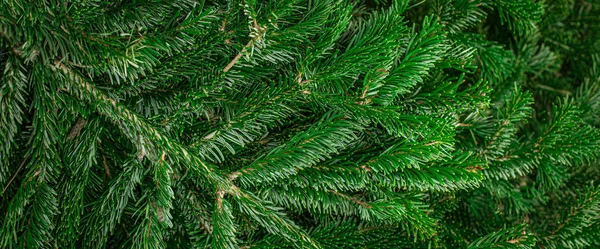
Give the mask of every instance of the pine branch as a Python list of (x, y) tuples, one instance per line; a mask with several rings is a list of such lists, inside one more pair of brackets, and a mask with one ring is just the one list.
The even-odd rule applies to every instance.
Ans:
[(236, 197), (238, 209), (244, 214), (249, 216), (268, 231), (269, 233), (279, 235), (287, 241), (301, 248), (321, 248), (316, 241), (311, 238), (301, 229), (282, 213), (282, 209), (271, 205), (271, 203), (267, 201), (262, 201), (251, 193), (239, 190), (234, 196)]
[(215, 203), (212, 219), (214, 223), (211, 242), (213, 248), (221, 248), (225, 249), (230, 248), (237, 248), (236, 230), (234, 222), (233, 217), (231, 204), (224, 198), (224, 192), (221, 191), (217, 193), (216, 205)]
[[(13, 56), (9, 56), (3, 69), (2, 77), (0, 80), (0, 110), (0, 140), (2, 145), (0, 145), (0, 185), (4, 185), (8, 179), (8, 175), (12, 169), (9, 165), (14, 144), (15, 137), (20, 130), (20, 126), (23, 121), (24, 108), (26, 107), (25, 98), (27, 95), (27, 78), (25, 74), (25, 69), (18, 58)], [(3, 189), (2, 194), (5, 194)]]
[[(74, 247), (82, 230), (81, 223), (84, 212), (84, 199), (86, 194), (86, 190), (89, 191), (90, 186), (87, 185), (94, 179), (90, 176), (92, 167), (97, 164), (96, 159), (98, 147), (98, 138), (103, 131), (97, 119), (93, 119), (88, 124), (86, 129), (79, 129), (78, 135), (82, 136), (68, 146), (74, 149), (66, 156), (65, 165), (69, 165), (65, 171), (68, 172), (69, 177), (65, 177), (59, 186), (61, 199), (60, 217), (57, 226), (57, 241), (61, 247)], [(84, 120), (81, 117), (77, 120)]]
[(415, 26), (413, 28), (410, 39), (405, 50), (403, 58), (399, 61), (397, 66), (392, 69), (383, 86), (374, 98), (373, 102), (384, 105), (390, 105), (398, 95), (407, 93), (409, 89), (422, 82), (427, 75), (429, 69), (433, 67), (435, 62), (441, 58), (441, 54), (447, 49), (444, 43), (445, 36), (440, 31), (441, 27), (437, 22), (436, 17), (429, 16), (424, 19), (420, 32), (417, 32)]
[(151, 177), (153, 181), (155, 189), (148, 189), (146, 196), (144, 205), (138, 211), (141, 215), (142, 221), (135, 229), (132, 235), (132, 242), (135, 247), (142, 248), (167, 248), (164, 237), (164, 231), (173, 226), (172, 221), (172, 217), (170, 211), (172, 208), (172, 200), (174, 197), (174, 193), (171, 187), (171, 180), (170, 175), (172, 171), (170, 165), (165, 161), (166, 154), (163, 150), (160, 161), (151, 165)]
[(151, 161), (159, 161), (156, 151), (160, 145), (168, 154), (170, 159), (177, 161), (190, 167), (194, 170), (198, 171), (200, 176), (206, 177), (208, 181), (217, 186), (227, 185), (227, 181), (222, 176), (218, 175), (214, 166), (206, 163), (189, 153), (187, 149), (182, 145), (162, 134), (156, 129), (125, 107), (103, 93), (82, 77), (72, 71), (62, 63), (57, 62), (53, 69), (63, 72), (70, 82), (69, 91), (80, 99), (87, 101), (93, 104), (98, 111), (116, 123), (138, 148), (140, 152), (139, 156), (146, 157), (147, 155)]
[[(39, 65), (33, 71), (30, 80), (35, 82), (33, 105), (37, 107), (33, 117), (33, 123), (34, 127), (32, 141), (33, 146), (28, 153), (31, 157), (27, 166), (27, 171), (20, 187), (10, 201), (5, 217), (0, 236), (0, 246), (5, 247), (29, 246), (42, 247), (49, 246), (53, 238), (52, 231), (55, 225), (52, 220), (57, 213), (58, 204), (57, 195), (53, 187), (57, 175), (62, 167), (57, 149), (57, 145), (59, 137), (56, 125), (56, 116), (50, 103), (55, 94), (51, 84), (47, 84), (47, 80), (52, 80)], [(22, 220), (27, 219), (28, 226), (24, 228), (18, 228), (17, 224), (24, 221)]]
[(542, 4), (541, 3), (529, 0), (517, 0), (513, 1), (501, 0), (496, 1), (486, 1), (490, 5), (495, 7), (500, 16), (501, 24), (507, 24), (510, 29), (517, 34), (522, 34), (536, 28), (536, 22), (539, 22), (543, 12)]
[(288, 142), (274, 149), (265, 157), (259, 159), (237, 171), (231, 174), (232, 179), (237, 179), (245, 186), (253, 186), (270, 183), (278, 180), (282, 180), (292, 175), (296, 174), (298, 170), (311, 166), (318, 162), (327, 158), (336, 153), (357, 138), (355, 132), (361, 129), (355, 124), (338, 116), (333, 116), (327, 117), (327, 115), (317, 124), (310, 127), (307, 131), (300, 133), (294, 137)]
[(561, 219), (557, 228), (550, 232), (544, 239), (545, 243), (554, 244), (554, 241), (568, 241), (573, 239), (572, 236), (580, 232), (585, 228), (590, 226), (597, 222), (600, 212), (600, 193), (598, 188), (590, 186), (582, 192), (580, 196), (576, 199), (576, 203), (566, 216)]
[(488, 162), (490, 156), (491, 158), (503, 156), (506, 149), (515, 141), (516, 133), (516, 124), (531, 116), (533, 110), (530, 106), (533, 102), (531, 94), (522, 92), (522, 90), (517, 86), (515, 86), (514, 92), (505, 98), (504, 103), (504, 107), (498, 111), (497, 118), (498, 120), (495, 128), (496, 130), (495, 134), (489, 140), (485, 141), (485, 145), (480, 153)]
[(114, 232), (116, 225), (121, 222), (121, 218), (126, 207), (130, 205), (130, 201), (136, 198), (134, 191), (141, 182), (144, 173), (144, 169), (140, 162), (134, 159), (131, 159), (124, 163), (122, 172), (111, 181), (108, 187), (104, 192), (101, 197), (94, 202), (89, 215), (85, 220), (83, 234), (85, 239), (82, 243), (89, 248), (104, 248), (110, 235)]
[(535, 244), (535, 237), (527, 234), (526, 230), (526, 225), (521, 224), (514, 227), (508, 228), (493, 232), (483, 237), (478, 238), (469, 244), (469, 249), (490, 248), (516, 248), (514, 249), (523, 248), (532, 248)]

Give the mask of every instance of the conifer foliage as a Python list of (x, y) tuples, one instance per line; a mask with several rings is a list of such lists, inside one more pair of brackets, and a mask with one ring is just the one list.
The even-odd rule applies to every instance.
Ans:
[(484, 248), (599, 248), (600, 238), (600, 2), (593, 0), (285, 0), (169, 0), (62, 1), (54, 0), (0, 0), (0, 248)]

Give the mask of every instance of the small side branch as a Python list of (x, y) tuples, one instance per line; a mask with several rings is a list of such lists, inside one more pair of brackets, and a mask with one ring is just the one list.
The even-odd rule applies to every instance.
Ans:
[(334, 194), (339, 196), (350, 201), (354, 203), (362, 206), (365, 208), (371, 208), (371, 206), (369, 204), (354, 197), (352, 197), (334, 190), (330, 190), (330, 192), (334, 193)]
[(228, 72), (236, 63), (243, 55), (243, 54), (247, 52), (247, 49), (253, 46), (255, 42), (262, 38), (262, 37), (266, 31), (266, 27), (260, 26), (258, 24), (255, 19), (253, 23), (254, 25), (254, 29), (259, 32), (258, 33), (257, 35), (253, 36), (251, 40), (243, 47), (242, 51), (235, 56), (228, 64), (223, 70), (223, 72)]
[(246, 51), (246, 48), (248, 48), (252, 46), (254, 42), (254, 40), (252, 40), (246, 44), (240, 53), (237, 54), (228, 64), (223, 70), (223, 72), (228, 72), (243, 55)]
[(25, 158), (20, 165), (16, 172), (15, 172), (13, 176), (7, 184), (3, 189), (1, 195), (3, 195), (7, 189), (11, 184), (21, 170), (25, 164), (28, 158)]

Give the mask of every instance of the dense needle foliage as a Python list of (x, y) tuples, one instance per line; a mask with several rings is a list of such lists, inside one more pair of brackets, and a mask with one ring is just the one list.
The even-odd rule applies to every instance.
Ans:
[(0, 0), (0, 248), (543, 248), (600, 248), (600, 241), (600, 2), (596, 0), (269, 0), (204, 1), (200, 0)]

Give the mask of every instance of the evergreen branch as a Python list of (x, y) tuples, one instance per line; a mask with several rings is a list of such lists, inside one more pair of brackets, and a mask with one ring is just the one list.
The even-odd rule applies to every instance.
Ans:
[[(56, 125), (56, 116), (50, 104), (55, 96), (55, 90), (52, 83), (47, 82), (52, 80), (41, 67), (37, 66), (33, 70), (30, 80), (35, 82), (33, 104), (37, 108), (33, 116), (33, 136), (31, 140), (32, 146), (28, 152), (31, 158), (27, 167), (28, 170), (17, 192), (10, 201), (1, 230), (0, 239), (0, 246), (5, 247), (29, 246), (42, 247), (49, 246), (53, 238), (52, 231), (55, 225), (51, 220), (58, 211), (58, 205), (57, 194), (53, 188), (58, 174), (62, 166), (58, 155), (57, 146), (59, 135), (59, 129)], [(20, 223), (26, 217), (28, 226), (24, 228), (17, 228), (16, 224)]]
[(253, 19), (253, 31), (250, 35), (251, 39), (250, 40), (242, 49), (227, 65), (223, 70), (224, 73), (228, 72), (244, 54), (248, 52), (249, 48), (252, 52), (254, 49), (255, 43), (261, 42), (261, 41), (265, 35), (267, 28), (268, 27), (258, 25), (256, 19)]
[(467, 153), (457, 154), (453, 156), (452, 161), (448, 161), (443, 164), (426, 166), (419, 168), (409, 168), (387, 174), (382, 174), (372, 170), (366, 166), (351, 165), (337, 166), (322, 166), (306, 168), (298, 172), (298, 174), (289, 178), (284, 182), (274, 183), (286, 189), (292, 186), (323, 191), (330, 189), (338, 191), (376, 191), (381, 187), (399, 191), (406, 190), (430, 191), (435, 192), (446, 192), (455, 191), (461, 189), (473, 189), (479, 186), (483, 178), (482, 174), (478, 172), (477, 167), (482, 162), (474, 161)]
[(470, 33), (460, 33), (451, 35), (449, 38), (456, 42), (475, 49), (475, 54), (478, 74), (481, 78), (494, 84), (498, 84), (511, 75), (515, 71), (513, 67), (514, 62), (516, 59), (512, 52), (504, 48), (504, 46), (492, 41), (486, 40), (484, 36), (480, 34)]
[(458, 1), (445, 0), (436, 4), (442, 9), (442, 13), (440, 16), (440, 23), (444, 25), (446, 30), (451, 34), (455, 34), (472, 27), (476, 25), (488, 16), (481, 7), (486, 5), (481, 0), (471, 1), (460, 0)]
[(544, 238), (547, 241), (559, 240), (560, 241), (569, 241), (571, 236), (583, 231), (581, 230), (592, 225), (597, 222), (600, 216), (600, 189), (597, 187), (590, 186), (581, 193), (581, 196), (578, 196), (575, 204), (566, 217), (562, 217), (557, 228), (550, 232), (550, 234)]
[(422, 202), (410, 198), (404, 199), (405, 197), (392, 198), (387, 200), (365, 201), (353, 196), (334, 190), (329, 190), (323, 191), (314, 189), (289, 186), (282, 188), (270, 188), (261, 193), (264, 198), (273, 202), (300, 213), (306, 210), (315, 215), (358, 217), (363, 221), (375, 224), (388, 224), (393, 225), (402, 224), (405, 229), (417, 237), (430, 237), (434, 231), (433, 227), (435, 222), (432, 218), (426, 215), (422, 209), (425, 207)]
[(129, 205), (130, 200), (136, 198), (134, 191), (141, 181), (144, 174), (144, 170), (140, 162), (134, 159), (129, 159), (123, 166), (123, 170), (119, 175), (112, 179), (109, 185), (100, 198), (92, 204), (90, 214), (85, 220), (83, 243), (87, 248), (104, 248), (110, 235), (113, 233), (116, 226), (121, 220), (125, 208)]
[(484, 170), (483, 173), (487, 178), (498, 179), (515, 179), (522, 176), (526, 175), (530, 173), (538, 166), (539, 160), (537, 160), (533, 157), (518, 154), (516, 155), (508, 154), (500, 158), (496, 158), (494, 165)]
[(431, 211), (429, 211), (429, 206), (421, 201), (424, 197), (424, 195), (418, 194), (399, 194), (388, 201), (384, 200), (379, 200), (372, 203), (373, 209), (386, 214), (392, 219), (392, 217), (401, 221), (400, 226), (407, 232), (409, 236), (413, 236), (418, 239), (431, 239), (436, 233), (436, 226), (437, 220), (427, 214)]
[(599, 71), (596, 79), (592, 78), (586, 78), (581, 86), (577, 90), (574, 98), (578, 105), (580, 110), (582, 110), (582, 119), (588, 123), (593, 124), (598, 124), (600, 119), (600, 73)]
[(311, 93), (308, 97), (310, 100), (310, 104), (323, 111), (334, 110), (339, 113), (343, 113), (348, 116), (367, 127), (379, 125), (383, 127), (388, 134), (399, 139), (406, 139), (412, 141), (422, 138), (427, 135), (422, 130), (428, 130), (434, 127), (443, 126), (447, 121), (441, 118), (424, 115), (417, 115), (409, 112), (400, 106), (379, 106), (363, 104), (362, 100), (356, 103), (356, 98), (333, 96), (329, 94)]
[[(434, 89), (420, 90), (412, 96), (404, 101), (413, 111), (422, 115), (426, 114), (440, 117), (441, 118), (451, 119), (446, 113), (453, 112), (465, 113), (464, 112), (482, 111), (488, 108), (490, 99), (488, 96), (490, 91), (486, 82), (479, 80), (470, 85), (466, 85), (464, 80), (465, 74), (461, 74), (458, 78), (453, 78), (441, 79)], [(450, 122), (454, 123), (455, 119)]]
[(439, 167), (423, 168), (419, 170), (415, 169), (409, 169), (394, 174), (389, 177), (373, 177), (384, 185), (392, 188), (414, 190), (438, 192), (448, 192), (462, 190), (474, 189), (480, 186), (480, 183), (483, 179), (483, 175), (478, 173), (477, 172), (477, 165), (473, 165), (466, 169), (447, 167)]
[(251, 96), (245, 97), (245, 101), (240, 104), (241, 108), (236, 113), (234, 118), (229, 120), (225, 120), (219, 124), (217, 129), (206, 131), (207, 135), (197, 140), (190, 145), (191, 148), (199, 152), (201, 157), (205, 157), (210, 160), (220, 162), (225, 159), (221, 150), (228, 150), (233, 154), (237, 153), (235, 146), (243, 147), (247, 144), (252, 142), (266, 134), (269, 130), (283, 123), (294, 115), (298, 113), (295, 108), (297, 99), (293, 92), (295, 87), (287, 88), (283, 87), (275, 91), (270, 91), (261, 88), (254, 90)]
[[(320, 39), (327, 35), (330, 30), (330, 23), (334, 23), (338, 19), (345, 16), (340, 16), (335, 12), (344, 12), (347, 7), (343, 1), (327, 1), (319, 0), (313, 2), (307, 7), (299, 5), (302, 2), (294, 1), (290, 1), (282, 2), (273, 8), (272, 12), (269, 18), (275, 17), (276, 21), (269, 20), (270, 25), (274, 29), (270, 34), (270, 38), (266, 43), (264, 47), (257, 51), (261, 56), (254, 56), (255, 64), (262, 62), (267, 62), (273, 65), (279, 65), (291, 63), (306, 58), (302, 53), (302, 48), (307, 48), (306, 52), (309, 57), (323, 51), (320, 50), (331, 44), (317, 42), (313, 43), (314, 38)], [(286, 22), (279, 22), (287, 17), (292, 18), (301, 18), (298, 22), (292, 25)], [(295, 80), (299, 83), (303, 82), (302, 75), (303, 74), (302, 65), (298, 65), (300, 69)], [(302, 16), (295, 16), (302, 12)], [(337, 28), (334, 32), (341, 31)]]
[(357, 125), (347, 120), (334, 116), (327, 117), (327, 114), (319, 123), (310, 127), (307, 131), (300, 133), (292, 138), (289, 142), (278, 147), (273, 150), (264, 158), (259, 159), (237, 171), (231, 174), (232, 179), (238, 179), (245, 186), (253, 186), (270, 183), (278, 180), (282, 180), (297, 173), (300, 169), (312, 166), (316, 163), (327, 158), (332, 154), (337, 153), (351, 142), (357, 138), (355, 132), (361, 129)]
[[(214, 166), (206, 164), (198, 158), (189, 154), (183, 146), (171, 140), (143, 121), (136, 115), (102, 93), (90, 84), (61, 64), (57, 62), (57, 68), (67, 75), (72, 82), (71, 91), (80, 98), (97, 104), (98, 111), (114, 119), (118, 118), (136, 124), (135, 126), (131, 128), (122, 123), (118, 123), (124, 131), (136, 131), (139, 126), (144, 128), (138, 131), (142, 137), (152, 137), (152, 140), (146, 140), (158, 142), (168, 152), (170, 152), (169, 156), (189, 166), (200, 175), (207, 178), (216, 188), (231, 192), (234, 196), (238, 196), (239, 190), (230, 184), (228, 180), (223, 178), (215, 172)], [(271, 221), (268, 219), (263, 219), (258, 222), (264, 225), (287, 224), (282, 219), (272, 215), (266, 215), (271, 219), (276, 219), (276, 221)], [(239, 201), (245, 205), (250, 205), (249, 207), (266, 210), (259, 201), (246, 198)], [(142, 142), (141, 151), (143, 156), (148, 156), (152, 159), (156, 160), (153, 153), (147, 154), (153, 151), (145, 148)], [(288, 228), (279, 232), (299, 233), (298, 231)], [(205, 171), (200, 171), (196, 166), (201, 165)], [(280, 234), (283, 236), (291, 236), (287, 234)], [(246, 201), (253, 201), (247, 204)]]
[(510, 228), (506, 228), (498, 231), (495, 231), (477, 239), (470, 243), (468, 249), (498, 248), (517, 249), (523, 248), (522, 249), (532, 248), (535, 244), (535, 237), (530, 235), (526, 233), (526, 224), (521, 224)]
[(387, 216), (383, 217), (379, 216), (377, 212), (372, 210), (372, 206), (369, 202), (362, 200), (357, 197), (331, 189), (327, 190), (308, 189), (292, 186), (287, 186), (283, 187), (273, 187), (263, 190), (259, 195), (266, 200), (271, 201), (275, 204), (280, 205), (297, 213), (308, 211), (314, 215), (326, 215), (352, 217), (353, 216), (359, 216), (361, 220), (372, 222), (387, 223), (392, 222)]
[(248, 215), (264, 228), (270, 233), (280, 236), (286, 240), (300, 248), (321, 248), (316, 241), (311, 238), (299, 227), (281, 213), (282, 209), (271, 205), (273, 203), (266, 201), (262, 201), (254, 195), (245, 191), (240, 190), (233, 194), (237, 200), (238, 208), (242, 213)]
[(487, 0), (370, 0), (210, 1), (186, 0), (52, 1), (0, 0), (0, 183), (3, 188), (0, 198), (0, 248), (108, 247), (173, 248), (441, 248), (600, 248), (599, 159), (600, 155), (600, 70), (600, 8), (589, 1)]
[[(372, 226), (368, 224), (358, 222), (353, 219), (336, 219), (331, 221), (324, 221), (319, 224), (310, 231), (311, 237), (318, 241), (325, 248), (367, 248), (371, 249), (384, 248), (424, 248), (419, 246), (424, 243), (420, 241), (416, 242), (411, 238), (407, 237), (404, 231), (400, 232), (396, 226), (386, 225)], [(264, 236), (259, 240), (254, 242), (243, 248), (263, 248), (267, 249), (286, 248), (293, 248), (277, 237), (273, 236)]]
[(60, 71), (65, 74), (70, 82), (69, 89), (74, 95), (81, 99), (92, 103), (100, 113), (105, 115), (118, 125), (122, 130), (132, 141), (137, 146), (140, 153), (138, 156), (140, 159), (147, 156), (153, 161), (158, 161), (159, 157), (155, 151), (157, 146), (161, 146), (168, 154), (170, 159), (179, 161), (181, 163), (190, 167), (194, 170), (199, 172), (199, 175), (207, 178), (210, 182), (216, 186), (228, 185), (226, 180), (216, 172), (215, 166), (207, 164), (195, 156), (191, 155), (184, 146), (164, 135), (121, 104), (106, 95), (86, 80), (58, 61), (53, 69)]
[(581, 112), (577, 108), (572, 100), (566, 100), (553, 107), (551, 119), (549, 123), (545, 126), (537, 137), (534, 143), (528, 144), (527, 148), (533, 151), (529, 153), (534, 153), (547, 152), (558, 155), (558, 157), (551, 159), (563, 165), (572, 165), (578, 163), (583, 163), (593, 161), (600, 154), (600, 131), (583, 122), (580, 116)]
[(1, 195), (4, 195), (5, 192), (9, 187), (17, 176), (20, 171), (21, 171), (23, 167), (26, 163), (28, 158), (25, 158), (20, 164), (19, 166), (11, 178), (8, 182), (4, 187), (2, 191)]
[(224, 192), (220, 190), (217, 194), (216, 204), (214, 206), (214, 210), (212, 216), (213, 225), (212, 238), (211, 240), (212, 244), (212, 248), (224, 249), (237, 248), (236, 230), (233, 217), (231, 204), (224, 198)]
[(223, 70), (224, 73), (228, 72), (243, 55), (243, 54), (247, 52), (247, 48), (250, 48), (252, 45), (253, 47), (254, 39), (251, 39), (243, 48), (241, 52), (236, 55), (226, 66)]
[(479, 154), (485, 157), (486, 161), (488, 160), (488, 156), (495, 157), (499, 157), (503, 155), (506, 148), (514, 142), (516, 135), (516, 129), (515, 127), (517, 123), (531, 116), (533, 109), (530, 107), (533, 102), (531, 94), (520, 91), (522, 90), (517, 86), (515, 86), (514, 92), (507, 97), (505, 97), (503, 109), (499, 110), (497, 115), (498, 120), (495, 128), (496, 132), (491, 138), (485, 142), (485, 146)]
[[(387, 71), (391, 66), (395, 57), (398, 55), (398, 44), (403, 37), (407, 29), (404, 25), (405, 22), (400, 14), (403, 10), (397, 11), (387, 10), (380, 13), (375, 13), (365, 22), (360, 25), (350, 40), (345, 51), (338, 56), (331, 57), (321, 68), (315, 69), (316, 73), (312, 75), (311, 80), (326, 83), (331, 82), (335, 84), (331, 89), (340, 88), (345, 80), (354, 78), (365, 72), (370, 72), (365, 79), (365, 89), (369, 88), (371, 92), (369, 92), (364, 96), (370, 96), (372, 91), (380, 87), (378, 82), (386, 75), (381, 71)], [(328, 92), (323, 87), (319, 87), (319, 92)], [(349, 68), (348, 65), (355, 65)]]
[(429, 69), (433, 67), (435, 62), (441, 58), (441, 54), (447, 49), (444, 43), (445, 36), (440, 31), (441, 27), (433, 16), (428, 16), (424, 18), (421, 31), (417, 32), (415, 26), (413, 28), (410, 39), (405, 50), (403, 58), (399, 61), (397, 66), (391, 70), (382, 87), (374, 98), (373, 102), (384, 105), (390, 105), (399, 94), (403, 94), (420, 82), (427, 76)]
[(352, 16), (351, 17), (352, 6), (343, 1), (328, 1), (323, 0), (315, 2), (315, 7), (313, 10), (318, 18), (315, 22), (315, 24), (318, 28), (314, 29), (314, 33), (317, 37), (313, 44), (299, 62), (299, 69), (296, 79), (298, 83), (302, 82), (309, 83), (313, 78), (313, 71), (310, 66), (318, 66), (319, 61), (328, 57), (338, 41), (348, 26)]
[[(15, 137), (20, 130), (20, 126), (23, 121), (24, 108), (26, 107), (25, 98), (27, 95), (27, 78), (25, 74), (25, 69), (18, 58), (13, 56), (9, 56), (6, 61), (0, 80), (0, 112), (0, 185), (3, 185), (8, 179), (8, 173), (10, 173), (11, 167), (9, 167)], [(2, 195), (5, 193), (3, 189)]]
[[(61, 215), (57, 225), (57, 241), (61, 247), (75, 247), (79, 235), (81, 231), (81, 220), (84, 213), (84, 199), (86, 192), (90, 187), (88, 185), (92, 179), (91, 172), (92, 167), (96, 165), (96, 160), (98, 145), (98, 138), (103, 131), (97, 119), (89, 121), (88, 128), (79, 131), (81, 138), (66, 147), (73, 148), (67, 155), (65, 160), (66, 172), (69, 176), (64, 178), (64, 181), (60, 182), (61, 209), (60, 210)], [(80, 118), (77, 120), (84, 120)]]
[(493, 1), (486, 1), (490, 6), (494, 6), (500, 15), (501, 24), (507, 24), (509, 28), (517, 34), (522, 34), (536, 28), (536, 23), (540, 21), (543, 13), (543, 5), (539, 2), (528, 0), (495, 0)]
[(110, 172), (110, 168), (107, 162), (105, 155), (102, 155), (103, 159), (102, 164), (103, 162), (104, 173), (105, 171), (106, 177), (107, 175), (109, 179), (112, 179), (112, 176)]
[(138, 210), (142, 216), (142, 222), (136, 227), (132, 236), (132, 242), (135, 247), (140, 248), (166, 248), (165, 238), (164, 237), (165, 231), (173, 226), (171, 219), (172, 200), (174, 195), (171, 185), (171, 167), (165, 160), (166, 154), (164, 150), (159, 161), (151, 166), (151, 176), (154, 183), (155, 189), (150, 189), (146, 195), (144, 206)]
[(394, 144), (381, 153), (380, 155), (373, 158), (366, 162), (364, 166), (369, 168), (377, 172), (381, 172), (387, 174), (408, 168), (412, 168), (419, 169), (423, 164), (443, 159), (444, 158), (450, 158), (451, 145), (452, 139), (452, 134), (433, 130), (431, 130), (429, 135), (428, 133), (422, 141), (410, 141), (404, 140)]
[(72, 127), (67, 136), (67, 140), (72, 140), (78, 136), (83, 128), (87, 123), (88, 122), (80, 117), (79, 117), (76, 122)]
[(208, 235), (212, 233), (213, 229), (213, 225), (210, 211), (212, 203), (205, 202), (206, 198), (204, 198), (194, 191), (182, 186), (178, 186), (174, 188), (176, 197), (174, 202), (176, 211), (177, 210), (181, 211), (173, 214), (176, 216), (180, 216), (183, 221), (184, 230), (194, 248), (206, 247), (209, 242), (208, 239)]

